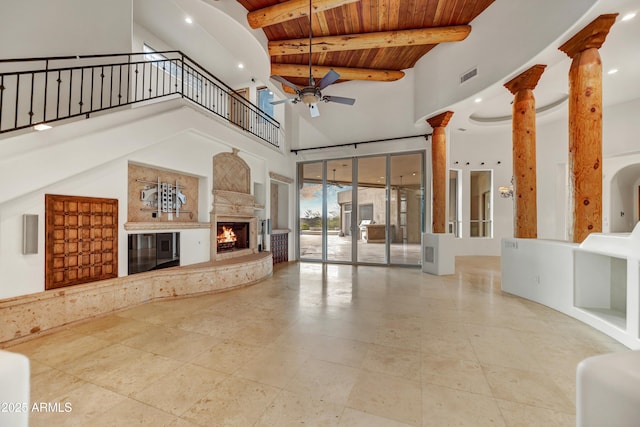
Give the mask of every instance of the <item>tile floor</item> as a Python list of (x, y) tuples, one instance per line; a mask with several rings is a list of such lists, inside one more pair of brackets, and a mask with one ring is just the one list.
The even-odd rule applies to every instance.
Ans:
[(71, 413), (32, 413), (30, 426), (281, 426), (305, 424), (315, 426), (575, 426), (575, 366), (581, 359), (596, 354), (624, 350), (623, 346), (579, 322), (540, 305), (500, 292), (499, 257), (467, 257), (458, 259), (455, 276), (435, 277), (414, 269), (311, 264), (306, 263), (277, 266), (272, 278), (256, 285), (227, 293), (146, 304), (87, 322), (7, 349), (29, 355), (32, 365), (32, 402), (71, 403)]

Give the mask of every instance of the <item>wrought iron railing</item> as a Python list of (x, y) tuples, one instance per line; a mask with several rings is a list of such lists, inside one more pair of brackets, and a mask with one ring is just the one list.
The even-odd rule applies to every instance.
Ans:
[(88, 118), (91, 114), (119, 107), (170, 97), (183, 97), (276, 147), (279, 145), (280, 125), (274, 118), (246, 99), (180, 51), (164, 51), (161, 52), (94, 55), (0, 60), (0, 133), (8, 132), (31, 127), (35, 125), (84, 116)]

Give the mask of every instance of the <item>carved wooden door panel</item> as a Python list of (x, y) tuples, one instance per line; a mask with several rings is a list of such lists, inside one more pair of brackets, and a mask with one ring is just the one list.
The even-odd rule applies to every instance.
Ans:
[(53, 195), (45, 195), (46, 218), (45, 235), (46, 233), (45, 248), (46, 267), (45, 272), (45, 289), (52, 289), (94, 281), (117, 277), (118, 199), (111, 199)]

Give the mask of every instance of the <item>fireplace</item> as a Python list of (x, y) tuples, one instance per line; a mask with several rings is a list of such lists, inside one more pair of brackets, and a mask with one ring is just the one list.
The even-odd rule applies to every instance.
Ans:
[(210, 248), (212, 261), (219, 261), (258, 253), (257, 236), (257, 219), (255, 209), (255, 197), (251, 193), (251, 186), (250, 169), (247, 163), (238, 156), (238, 152), (235, 148), (232, 153), (219, 153), (213, 157), (213, 174), (212, 209), (210, 213), (211, 233)]
[(250, 227), (248, 222), (217, 222), (217, 252), (226, 252), (243, 249), (250, 248), (250, 242), (249, 238), (250, 234)]

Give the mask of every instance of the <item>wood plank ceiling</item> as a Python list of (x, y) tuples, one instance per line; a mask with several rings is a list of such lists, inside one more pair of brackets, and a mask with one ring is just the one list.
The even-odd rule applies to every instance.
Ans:
[[(313, 0), (312, 19), (314, 78), (321, 78), (329, 69), (324, 67), (334, 68), (341, 76), (341, 81), (357, 79), (368, 80), (395, 80), (403, 76), (400, 70), (412, 68), (418, 60), (440, 42), (448, 41), (455, 42), (463, 40), (472, 28), (468, 24), (495, 0)], [(308, 47), (309, 27), (309, 0), (236, 0), (248, 10), (248, 21), (253, 28), (262, 28), (268, 40), (272, 66), (272, 74), (277, 74), (298, 85), (304, 86), (308, 85), (309, 63)]]

